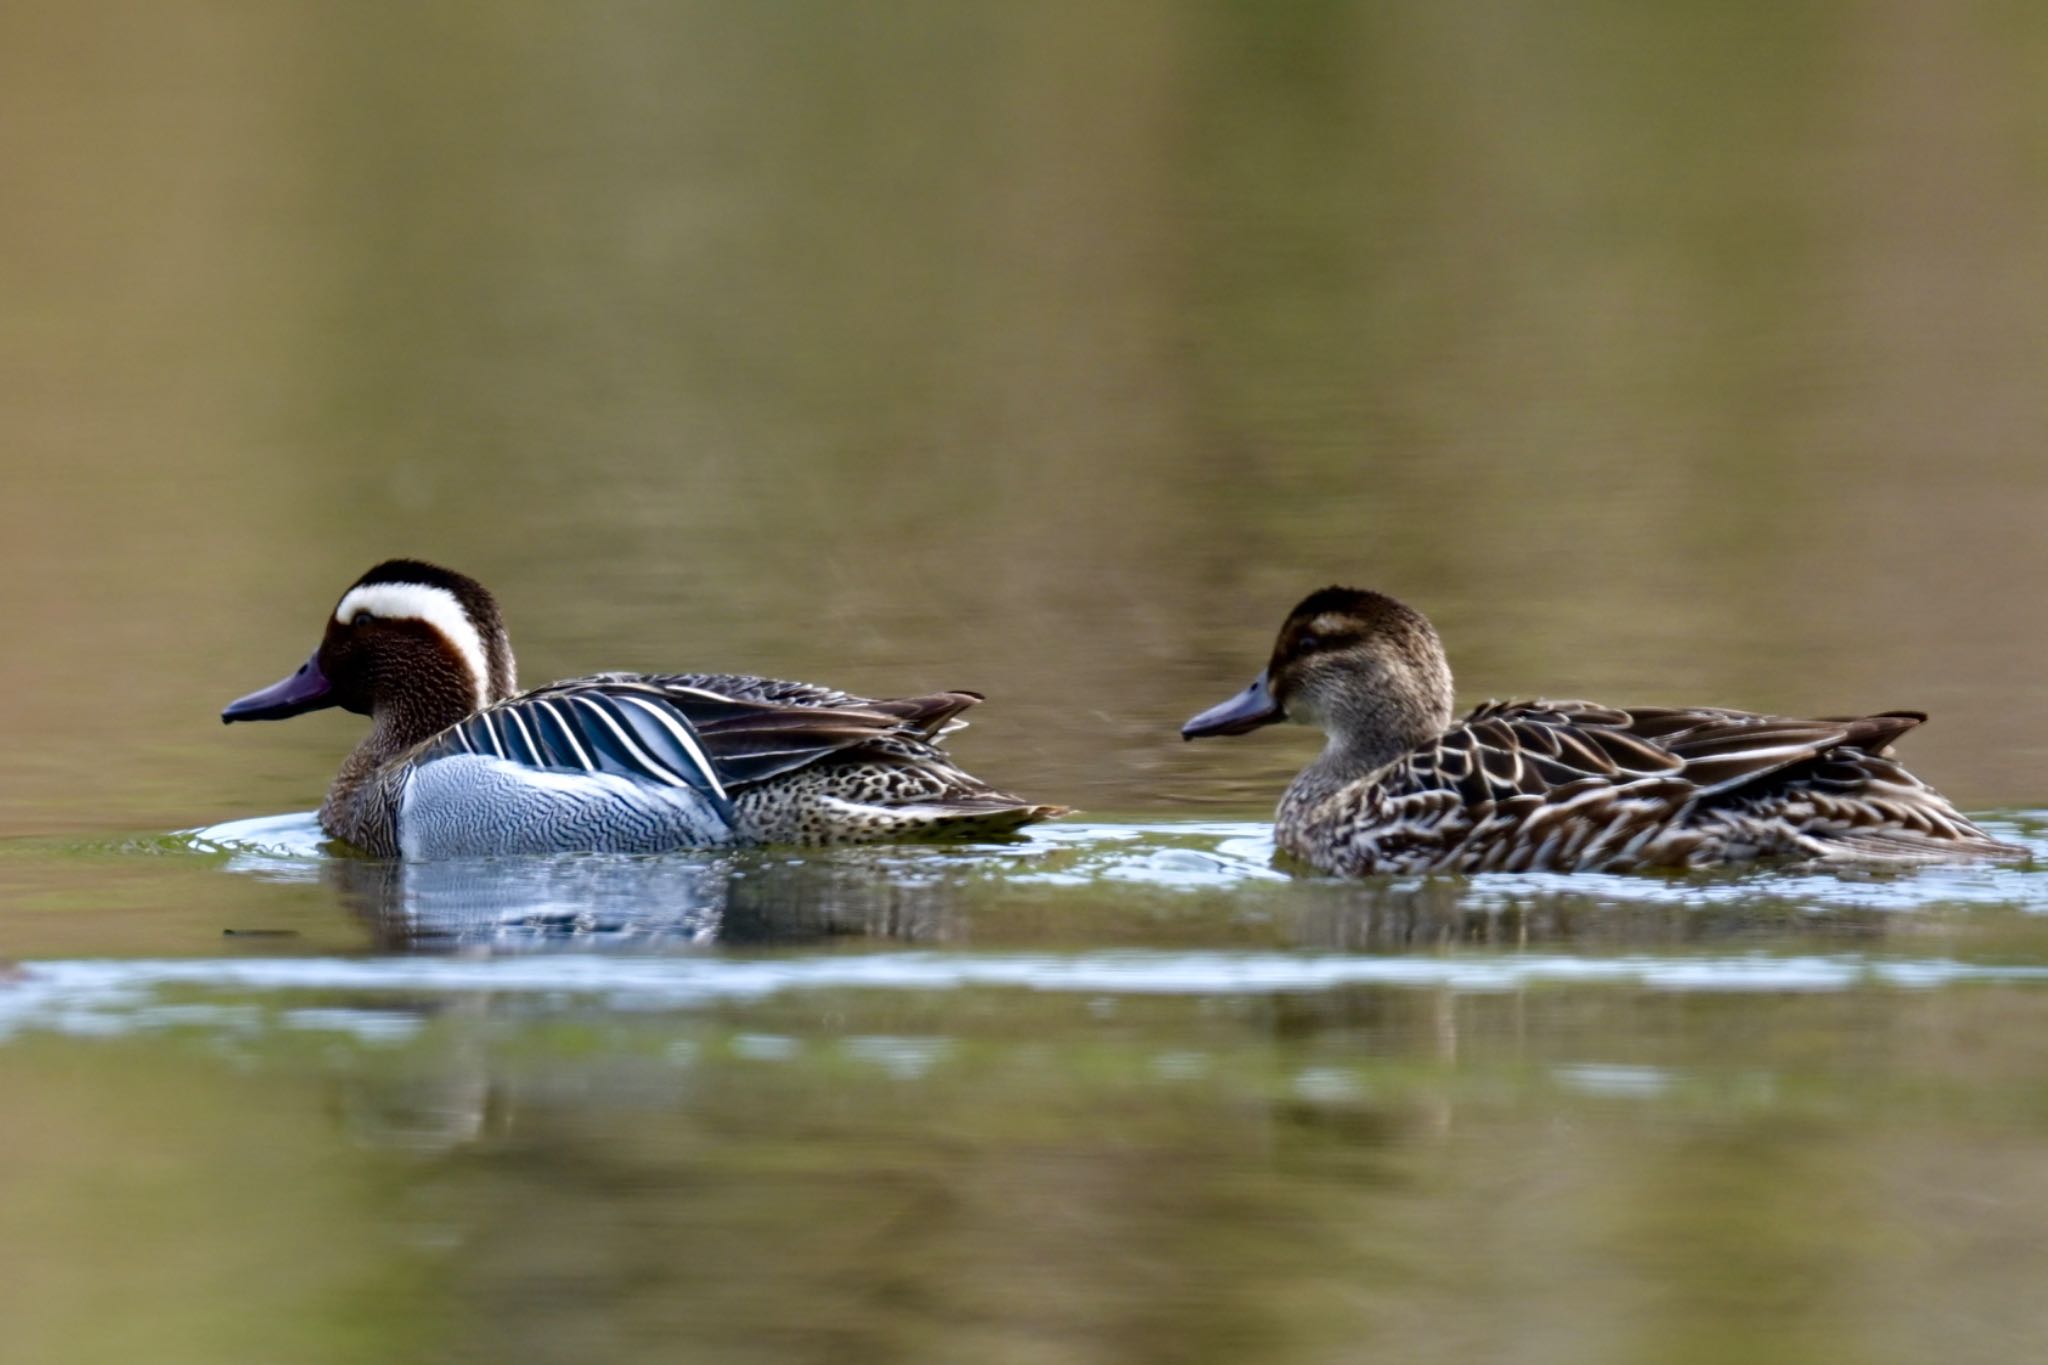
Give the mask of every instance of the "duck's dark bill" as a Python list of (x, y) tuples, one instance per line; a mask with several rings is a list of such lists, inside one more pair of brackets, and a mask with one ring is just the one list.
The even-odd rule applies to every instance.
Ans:
[(1267, 675), (1262, 673), (1246, 689), (1228, 700), (1197, 715), (1184, 724), (1181, 731), (1184, 739), (1244, 733), (1285, 719), (1284, 713), (1268, 692)]
[(280, 719), (335, 705), (331, 684), (320, 668), (316, 655), (299, 668), (295, 673), (272, 685), (231, 702), (222, 712), (222, 722)]

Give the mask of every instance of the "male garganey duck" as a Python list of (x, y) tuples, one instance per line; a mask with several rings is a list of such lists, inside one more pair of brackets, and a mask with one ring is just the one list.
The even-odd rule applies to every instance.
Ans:
[(392, 560), (370, 570), (348, 589), (328, 619), (318, 651), (290, 677), (228, 705), (222, 721), (279, 719), (335, 705), (371, 717), (371, 731), (346, 759), (319, 812), (326, 833), (373, 856), (429, 857), (570, 851), (644, 852), (730, 844), (867, 842), (999, 834), (1064, 812), (995, 790), (953, 765), (938, 743), (981, 696), (967, 691), (876, 701), (813, 685), (736, 675), (599, 674), (518, 693), (508, 636), (493, 596), (469, 577), (418, 561)]
[(1438, 634), (1421, 614), (1379, 593), (1333, 587), (1311, 594), (1286, 618), (1266, 670), (1243, 692), (1187, 721), (1183, 737), (1237, 734), (1284, 719), (1321, 726), (1329, 740), (1322, 754), (1289, 785), (1275, 813), (1278, 847), (1332, 874), (1680, 868), (1776, 859), (1903, 863), (1974, 857), (2020, 857), (2028, 851), (1992, 839), (1890, 757), (1889, 743), (1926, 719), (1916, 711), (1810, 721), (1710, 708), (1617, 708), (1581, 701), (1489, 702), (1454, 722), (1451, 672)]

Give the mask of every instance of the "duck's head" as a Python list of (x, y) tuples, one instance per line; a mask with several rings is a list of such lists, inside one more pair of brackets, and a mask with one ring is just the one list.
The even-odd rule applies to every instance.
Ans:
[(1397, 752), (1437, 737), (1449, 727), (1453, 704), (1452, 676), (1438, 635), (1424, 616), (1392, 598), (1375, 592), (1330, 586), (1308, 596), (1287, 616), (1267, 667), (1244, 691), (1190, 719), (1182, 728), (1184, 739), (1239, 734), (1280, 721), (1317, 725), (1339, 741), (1364, 741)]
[(361, 714), (393, 717), (429, 734), (515, 692), (515, 665), (500, 613), (491, 594), (473, 579), (437, 566), (414, 560), (390, 560), (376, 566), (350, 586), (327, 619), (321, 645), (297, 671), (277, 683), (230, 703), (222, 712), (222, 721), (274, 720), (335, 706)]

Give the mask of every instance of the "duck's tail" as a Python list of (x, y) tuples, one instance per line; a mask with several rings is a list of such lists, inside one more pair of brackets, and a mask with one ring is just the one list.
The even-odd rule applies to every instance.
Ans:
[(1835, 832), (1813, 837), (1823, 861), (1847, 863), (1932, 863), (1976, 859), (2015, 861), (2032, 857), (2032, 849), (1993, 838), (1970, 822), (1958, 819), (1958, 831), (1939, 834), (1908, 830), (1855, 830)]
[(1008, 835), (1023, 827), (1070, 813), (1067, 807), (1029, 803), (1008, 794), (992, 793), (894, 805), (871, 805), (844, 801), (841, 821), (835, 821), (847, 842), (884, 842), (973, 839)]
[(819, 765), (780, 780), (743, 789), (735, 797), (738, 834), (744, 843), (826, 845), (986, 838), (1009, 834), (1027, 825), (1069, 813), (1065, 807), (1037, 803), (981, 785), (949, 765), (881, 756), (878, 760)]

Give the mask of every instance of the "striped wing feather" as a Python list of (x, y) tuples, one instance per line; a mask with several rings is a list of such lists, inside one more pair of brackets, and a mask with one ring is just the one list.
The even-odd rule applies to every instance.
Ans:
[(658, 697), (628, 689), (608, 688), (545, 688), (480, 711), (429, 741), (416, 756), (417, 764), (461, 754), (495, 758), (530, 768), (609, 774), (667, 786), (690, 788), (706, 796), (723, 815), (731, 814), (730, 796), (721, 772), (691, 723)]
[(981, 699), (976, 693), (952, 692), (913, 698), (871, 700), (806, 684), (719, 675), (639, 675), (607, 674), (549, 685), (479, 712), (429, 742), (418, 761), (462, 753), (490, 756), (535, 768), (608, 773), (661, 784), (693, 788), (726, 805), (733, 791), (789, 773), (846, 750), (867, 749), (914, 759), (929, 754), (928, 742), (960, 726), (956, 715)]
[(1447, 762), (1459, 775), (1474, 765), (1488, 777), (1488, 795), (1543, 794), (1586, 777), (1621, 783), (1643, 777), (1680, 777), (1695, 800), (1733, 793), (1792, 767), (1845, 747), (1881, 755), (1894, 739), (1926, 719), (1921, 713), (1895, 712), (1856, 718), (1797, 719), (1718, 709), (1638, 708), (1626, 710), (1579, 701), (1545, 701), (1489, 703), (1477, 709), (1430, 751), (1422, 751), (1411, 763), (1432, 757), (1441, 770)]

